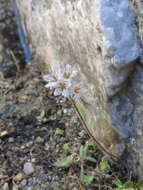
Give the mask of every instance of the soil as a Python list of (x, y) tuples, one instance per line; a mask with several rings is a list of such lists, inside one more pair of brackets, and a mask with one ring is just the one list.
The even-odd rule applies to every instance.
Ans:
[[(40, 62), (36, 64), (34, 60), (31, 65), (26, 65), (20, 45), (16, 27), (14, 14), (12, 12), (11, 8), (12, 0), (0, 0), (0, 26), (2, 26), (1, 34), (3, 39), (3, 43), (4, 51), (9, 53), (3, 54), (4, 58), (10, 61), (12, 64), (8, 65), (6, 70), (13, 69), (14, 73), (13, 75), (5, 75), (2, 71), (0, 77), (0, 190), (83, 190), (110, 190), (114, 188), (113, 181), (114, 179), (118, 178), (124, 181), (131, 180), (131, 176), (124, 167), (120, 163), (116, 163), (110, 160), (108, 169), (105, 170), (101, 169), (100, 163), (103, 158), (103, 154), (99, 151), (97, 145), (89, 146), (88, 155), (92, 157), (96, 160), (96, 164), (91, 161), (83, 161), (80, 159), (65, 167), (55, 167), (54, 164), (57, 160), (76, 153), (78, 157), (80, 146), (92, 141), (87, 134), (69, 102), (61, 97), (54, 97), (52, 92), (44, 87), (44, 83), (42, 79), (43, 71), (43, 67)], [(94, 176), (94, 180), (88, 185), (83, 182), (80, 178), (80, 168), (82, 164), (86, 175)], [(32, 164), (33, 170), (35, 171), (28, 175), (23, 170), (24, 166), (27, 162)], [(16, 64), (20, 65), (19, 69), (15, 66)], [(13, 52), (13, 56), (8, 52)]]

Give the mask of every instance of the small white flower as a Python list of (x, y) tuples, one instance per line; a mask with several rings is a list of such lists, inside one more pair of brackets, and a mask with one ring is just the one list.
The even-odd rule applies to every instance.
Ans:
[(81, 83), (77, 83), (76, 81), (77, 71), (73, 70), (71, 66), (70, 65), (66, 65), (64, 69), (59, 68), (53, 71), (51, 75), (44, 75), (43, 78), (46, 82), (49, 82), (44, 86), (47, 88), (53, 89), (54, 91), (54, 96), (58, 96), (61, 95), (67, 98), (69, 96), (75, 99), (80, 99), (80, 98), (83, 94), (87, 92), (87, 91), (83, 86)]
[(50, 82), (55, 80), (54, 79), (52, 75), (48, 74), (46, 75), (44, 75), (43, 78), (46, 82)]
[(87, 89), (84, 88), (82, 83), (78, 83), (72, 87), (72, 97), (75, 99), (79, 100), (83, 95), (87, 93)]
[(77, 71), (73, 70), (74, 69), (70, 66), (72, 65), (66, 65), (64, 69), (63, 70), (63, 76), (64, 80), (68, 80), (73, 78), (77, 76)]
[(57, 87), (57, 84), (58, 80), (54, 75), (46, 74), (48, 75), (44, 75), (43, 78), (43, 79), (47, 82), (49, 83), (44, 86), (47, 88), (48, 88), (52, 89)]
[(57, 82), (50, 82), (44, 86), (47, 88), (50, 88), (51, 90), (57, 87), (58, 86)]
[(54, 91), (54, 95), (57, 96), (61, 95), (67, 98), (68, 97), (70, 96), (70, 91), (71, 83), (66, 82), (62, 81), (59, 81), (57, 84), (57, 86)]

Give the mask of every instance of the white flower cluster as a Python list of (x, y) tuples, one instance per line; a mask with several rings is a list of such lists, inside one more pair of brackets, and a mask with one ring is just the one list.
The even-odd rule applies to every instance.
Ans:
[(73, 70), (71, 66), (70, 65), (66, 65), (64, 69), (59, 68), (53, 71), (52, 74), (48, 74), (43, 76), (43, 79), (48, 83), (44, 86), (47, 88), (51, 88), (50, 89), (54, 90), (54, 95), (57, 96), (61, 95), (67, 98), (70, 97), (74, 98), (75, 99), (80, 99), (82, 95), (86, 93), (87, 91), (83, 86), (82, 84), (77, 82), (76, 77), (77, 79), (77, 71)]

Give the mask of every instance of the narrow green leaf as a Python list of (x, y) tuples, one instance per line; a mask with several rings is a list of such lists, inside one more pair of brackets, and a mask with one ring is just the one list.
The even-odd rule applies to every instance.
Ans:
[(92, 157), (88, 156), (84, 158), (86, 159), (84, 160), (88, 160), (92, 162), (96, 163), (96, 159), (95, 159)]
[(110, 166), (106, 157), (103, 157), (100, 163), (100, 169), (106, 171), (104, 170), (109, 170), (110, 168)]
[(127, 182), (123, 184), (123, 188), (134, 188), (135, 187), (135, 183), (130, 181)]
[(83, 180), (83, 182), (87, 184), (91, 184), (92, 180), (93, 182), (94, 176), (90, 176), (84, 175)]
[(84, 107), (81, 103), (77, 103), (76, 105), (78, 109), (84, 120), (88, 119), (87, 118), (87, 116), (86, 111)]
[(80, 178), (83, 179), (84, 173), (84, 169), (82, 165), (81, 167), (80, 174)]
[(93, 118), (88, 117), (90, 118), (87, 119), (87, 126), (92, 129), (92, 127), (93, 129), (95, 124)]
[(81, 158), (84, 158), (84, 146), (82, 144), (80, 147), (79, 154)]
[(57, 128), (55, 132), (55, 135), (64, 135), (64, 130)]
[(79, 153), (81, 158), (86, 159), (87, 152), (88, 148), (88, 144), (84, 145), (86, 146), (81, 145), (80, 148), (80, 149)]
[(67, 157), (66, 157), (61, 160), (54, 163), (54, 166), (58, 167), (62, 167), (67, 166), (73, 162), (72, 158), (73, 157), (69, 156)]
[(63, 145), (63, 149), (66, 150), (70, 150), (70, 148), (68, 144), (69, 143), (67, 143)]
[(88, 143), (86, 143), (84, 147), (84, 157), (86, 157), (88, 148)]
[(122, 187), (122, 185), (123, 185), (121, 181), (117, 178), (118, 179), (113, 180), (112, 183), (116, 185), (118, 187)]
[(88, 184), (89, 184), (93, 181), (94, 177), (95, 176), (88, 176), (84, 174), (84, 170), (82, 165), (80, 173), (80, 178), (83, 183)]

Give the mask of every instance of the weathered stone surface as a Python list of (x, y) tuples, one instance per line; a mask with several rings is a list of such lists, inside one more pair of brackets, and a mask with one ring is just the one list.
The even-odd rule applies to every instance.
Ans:
[[(143, 49), (143, 2), (142, 0), (133, 0), (132, 2), (132, 6), (137, 15), (138, 29), (138, 34), (140, 38), (140, 43)], [(141, 64), (143, 65), (143, 50), (142, 51), (142, 55), (140, 56), (141, 60)]]
[[(142, 92), (143, 84), (142, 67), (135, 65), (139, 63), (138, 59), (141, 54), (140, 46), (136, 35), (137, 31), (135, 24), (135, 16), (130, 7), (128, 0), (103, 0), (83, 1), (77, 0), (73, 1), (67, 0), (17, 0), (21, 13), (21, 17), (24, 22), (37, 56), (44, 60), (52, 69), (58, 65), (62, 66), (66, 64), (74, 65), (80, 73), (80, 78), (87, 86), (90, 92), (90, 96), (84, 98), (90, 105), (86, 109), (92, 113), (97, 125), (91, 130), (92, 134), (110, 151), (117, 156), (121, 156), (126, 148), (128, 154), (127, 162), (135, 164), (128, 164), (138, 169), (133, 171), (143, 177), (143, 162), (141, 157), (143, 156), (143, 150), (140, 144), (143, 139), (142, 134), (139, 139), (135, 133), (143, 131), (141, 118), (143, 106), (140, 102), (143, 98)], [(138, 144), (139, 151), (135, 148)], [(137, 167), (136, 159), (139, 166)]]
[[(127, 0), (123, 1), (117, 0), (119, 1), (98, 0), (91, 2), (85, 1), (87, 2), (76, 1), (72, 2), (68, 1), (50, 1), (42, 0), (41, 2), (35, 1), (31, 1), (27, 2), (19, 1), (23, 6), (23, 10), (27, 10), (26, 20), (27, 20), (28, 29), (31, 33), (31, 37), (39, 55), (42, 55), (49, 64), (53, 65), (53, 63), (58, 64), (72, 61), (81, 63), (86, 62), (87, 65), (90, 65), (89, 70), (92, 72), (95, 68), (99, 72), (105, 81), (104, 83), (106, 90), (109, 95), (113, 95), (122, 88), (122, 85), (128, 77), (133, 68), (134, 62), (139, 57), (139, 47), (135, 33), (134, 19), (134, 15), (129, 9), (129, 3)], [(94, 58), (98, 59), (97, 54), (101, 55), (103, 60), (99, 57), (100, 62), (99, 66), (93, 62)], [(57, 55), (59, 55), (61, 60), (58, 59), (58, 63), (57, 62)], [(48, 47), (45, 48), (45, 41)], [(37, 48), (37, 39), (39, 44)], [(41, 30), (43, 35), (41, 36)]]

